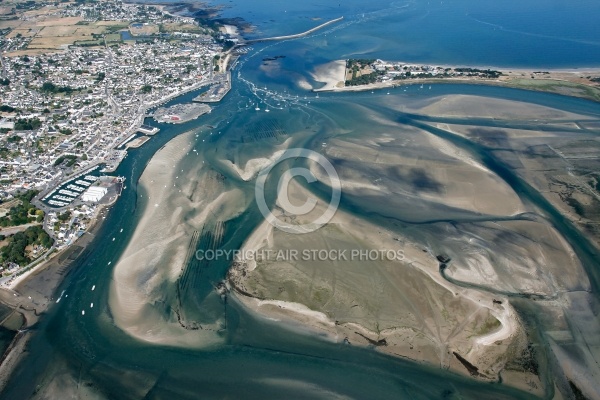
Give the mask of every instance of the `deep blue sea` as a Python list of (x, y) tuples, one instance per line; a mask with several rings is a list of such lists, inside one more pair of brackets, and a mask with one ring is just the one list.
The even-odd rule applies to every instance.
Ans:
[[(304, 31), (326, 20), (344, 16), (344, 23), (310, 39), (303, 39), (298, 42), (311, 43), (309, 57), (330, 59), (360, 57), (446, 64), (462, 64), (488, 66), (546, 68), (600, 66), (600, 26), (597, 22), (600, 15), (600, 2), (592, 0), (560, 1), (526, 0), (492, 1), (488, 0), (398, 1), (367, 1), (349, 0), (345, 1), (299, 2), (265, 0), (245, 1), (228, 2), (222, 16), (243, 18), (257, 28), (252, 36), (270, 36)], [(287, 48), (291, 44), (287, 42), (280, 47)]]

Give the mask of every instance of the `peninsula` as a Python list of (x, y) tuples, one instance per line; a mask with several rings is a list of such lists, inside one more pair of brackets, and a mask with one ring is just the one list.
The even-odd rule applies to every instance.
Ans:
[(556, 93), (571, 96), (586, 98), (596, 101), (600, 101), (600, 68), (593, 68), (562, 70), (536, 70), (478, 67), (468, 67), (414, 63), (395, 61), (386, 61), (378, 59), (349, 59), (341, 62), (346, 64), (344, 69), (335, 69), (335, 73), (325, 74), (325, 78), (319, 81), (327, 83), (322, 88), (313, 88), (313, 92), (328, 91), (362, 91), (395, 87), (409, 85), (420, 85), (436, 83), (462, 83), (496, 85)]

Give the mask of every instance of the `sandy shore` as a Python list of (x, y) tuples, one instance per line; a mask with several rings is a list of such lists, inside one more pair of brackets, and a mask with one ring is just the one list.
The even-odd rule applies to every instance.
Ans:
[[(450, 369), (468, 375), (467, 371), (452, 355), (452, 351), (458, 352), (482, 370), (488, 371), (489, 375), (480, 378), (495, 380), (493, 371), (500, 367), (498, 361), (511, 343), (518, 343), (523, 337), (519, 322), (511, 305), (495, 305), (492, 298), (477, 291), (457, 288), (442, 279), (437, 272), (437, 264), (431, 256), (412, 244), (406, 244), (402, 271), (391, 272), (392, 265), (385, 268), (387, 278), (380, 277), (378, 269), (370, 279), (361, 278), (353, 285), (351, 281), (357, 279), (355, 270), (349, 271), (347, 265), (343, 266), (345, 273), (336, 273), (335, 295), (327, 303), (341, 303), (345, 297), (351, 299), (345, 308), (340, 305), (315, 309), (314, 303), (309, 307), (294, 301), (274, 300), (259, 290), (259, 295), (266, 295), (267, 299), (253, 298), (239, 292), (235, 295), (251, 310), (266, 319), (278, 322), (291, 329), (310, 332), (337, 342), (345, 341), (357, 346), (375, 346), (377, 350), (397, 356)], [(263, 271), (272, 279), (276, 279), (279, 285), (287, 288), (292, 269), (280, 263)], [(345, 217), (337, 215), (336, 222), (340, 228), (354, 235), (360, 233), (352, 227), (370, 235), (381, 228), (368, 227), (350, 218), (346, 224), (339, 221)], [(479, 333), (476, 327), (490, 322), (485, 321), (498, 321), (497, 328), (488, 333)], [(392, 245), (392, 233), (383, 232), (377, 236), (379, 245)], [(314, 290), (329, 286), (318, 272), (317, 277), (309, 283), (316, 286)], [(405, 284), (414, 285), (423, 296), (421, 301)], [(389, 279), (399, 292), (389, 292), (385, 279)], [(274, 249), (289, 248), (275, 237)], [(438, 314), (439, 303), (446, 304), (447, 313)], [(327, 267), (315, 263), (314, 267), (328, 271)], [(374, 278), (381, 294), (371, 285)], [(316, 292), (306, 291), (306, 296), (312, 297)], [(252, 274), (251, 279), (267, 276)], [(305, 284), (295, 281), (301, 290)], [(452, 320), (445, 323), (444, 314)], [(356, 285), (368, 286), (361, 290)], [(369, 317), (374, 311), (377, 318)], [(297, 265), (293, 268), (306, 269)], [(254, 290), (244, 286), (244, 290)]]
[(346, 63), (344, 59), (317, 66), (311, 75), (315, 81), (324, 83), (326, 85), (314, 91), (323, 91), (337, 90), (344, 87), (346, 67)]
[[(220, 178), (204, 164), (202, 154), (193, 151), (194, 132), (189, 132), (173, 139), (153, 157), (141, 177), (139, 183), (146, 207), (129, 244), (114, 269), (109, 298), (109, 306), (116, 325), (134, 337), (148, 342), (198, 348), (222, 343), (223, 339), (217, 332), (221, 328), (222, 320), (202, 324), (202, 328), (191, 326), (184, 320), (184, 312), (180, 309), (178, 281), (188, 261), (187, 256), (190, 240), (196, 231), (201, 231), (204, 225), (216, 222), (215, 218), (227, 218), (232, 215), (237, 215), (245, 205), (244, 198), (237, 189), (226, 188)], [(167, 313), (160, 304), (170, 304), (171, 311)]]
[[(187, 234), (185, 226), (176, 227), (171, 222), (183, 211), (170, 204), (174, 189), (175, 171), (172, 160), (179, 160), (190, 150), (193, 132), (189, 132), (173, 139), (154, 156), (146, 168), (139, 181), (140, 188), (147, 193), (146, 207), (130, 242), (114, 269), (112, 283), (110, 288), (109, 305), (116, 325), (137, 338), (150, 342), (189, 345), (198, 343), (199, 335), (181, 328), (177, 322), (167, 319), (151, 306), (154, 301), (158, 301), (160, 296), (156, 289), (165, 281), (172, 282), (176, 280), (185, 258)], [(152, 228), (160, 224), (164, 228), (157, 231)], [(211, 342), (209, 337), (202, 340)]]
[[(275, 262), (241, 263), (230, 272), (229, 280), (236, 291), (236, 297), (250, 309), (267, 319), (284, 323), (292, 329), (308, 330), (338, 342), (344, 341), (363, 346), (377, 345), (378, 350), (417, 361), (437, 365), (464, 373), (465, 369), (452, 355), (451, 351), (457, 351), (482, 369), (490, 372), (486, 379), (494, 379), (493, 374), (500, 366), (497, 361), (509, 345), (523, 339), (520, 324), (513, 309), (506, 303), (501, 305), (494, 303), (491, 295), (474, 290), (459, 288), (444, 280), (438, 271), (438, 264), (430, 252), (424, 252), (420, 246), (380, 226), (376, 226), (338, 210), (332, 222), (317, 232), (302, 236), (284, 234), (263, 223), (249, 238), (243, 249), (302, 250), (317, 248), (334, 249), (359, 247), (365, 249), (401, 249), (404, 257), (401, 262), (383, 261), (367, 263), (334, 263), (311, 260), (304, 262)], [(488, 321), (497, 321), (497, 328), (487, 332), (477, 330), (479, 325), (492, 323)], [(300, 198), (307, 195), (300, 186), (294, 186), (291, 195)]]
[[(504, 383), (540, 395), (543, 386), (536, 374), (517, 365), (527, 347), (527, 336), (508, 295), (538, 295), (546, 313), (557, 317), (556, 331), (565, 337), (573, 337), (563, 322), (566, 314), (574, 307), (571, 293), (587, 293), (590, 288), (585, 272), (565, 238), (543, 219), (469, 222), (466, 212), (489, 216), (508, 217), (537, 211), (524, 204), (510, 186), (474, 158), (449, 142), (422, 130), (396, 124), (372, 111), (357, 106), (352, 112), (367, 116), (374, 122), (355, 127), (356, 132), (328, 138), (320, 150), (336, 165), (346, 203), (353, 204), (372, 218), (382, 217), (377, 224), (339, 210), (329, 224), (315, 232), (303, 235), (288, 235), (263, 222), (247, 239), (242, 250), (298, 251), (301, 255), (305, 250), (400, 249), (404, 257), (401, 261), (371, 260), (360, 262), (310, 259), (252, 260), (235, 265), (228, 277), (238, 299), (258, 316), (338, 342), (344, 341), (361, 346), (373, 346), (379, 351), (494, 381), (501, 375)], [(386, 107), (424, 115), (522, 120), (532, 115), (549, 122), (570, 119), (578, 116), (549, 108), (510, 101), (466, 96), (446, 96), (408, 105), (386, 98)], [(505, 140), (523, 137), (529, 140), (545, 139), (553, 133), (507, 129)], [(469, 140), (488, 140), (487, 131), (470, 126), (451, 128)], [(324, 210), (320, 202), (319, 208), (304, 216), (291, 216), (278, 209), (273, 212), (288, 223), (303, 223)], [(440, 222), (397, 229), (397, 221), (423, 221), (466, 217), (466, 222)], [(292, 202), (302, 203), (310, 194), (305, 187), (293, 183), (288, 190)], [(444, 253), (453, 259), (442, 275), (436, 255)], [(478, 374), (470, 373), (454, 353), (478, 368)], [(311, 171), (323, 183), (328, 179), (311, 164)], [(578, 316), (576, 320), (586, 332), (594, 328)], [(564, 363), (581, 367), (573, 358), (566, 358)], [(582, 373), (568, 375), (585, 383)], [(505, 141), (498, 144), (507, 152)], [(501, 135), (495, 130), (489, 136)]]

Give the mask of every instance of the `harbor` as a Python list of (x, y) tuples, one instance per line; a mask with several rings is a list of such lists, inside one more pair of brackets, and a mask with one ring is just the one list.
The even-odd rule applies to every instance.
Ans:
[(183, 104), (177, 104), (170, 107), (157, 109), (154, 113), (153, 119), (160, 123), (169, 123), (178, 124), (187, 122), (198, 118), (203, 115), (211, 112), (211, 107), (205, 104), (185, 103)]
[(231, 73), (228, 71), (224, 78), (218, 81), (211, 86), (206, 92), (202, 93), (193, 99), (194, 102), (205, 103), (213, 103), (220, 102), (231, 89)]
[(126, 148), (138, 148), (140, 147), (149, 140), (150, 140), (150, 137), (148, 136), (141, 136), (134, 139), (126, 144)]

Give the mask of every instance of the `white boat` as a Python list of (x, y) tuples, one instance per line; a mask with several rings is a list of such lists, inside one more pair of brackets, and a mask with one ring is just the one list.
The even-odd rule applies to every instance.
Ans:
[(62, 298), (63, 294), (64, 296), (65, 290), (63, 290), (60, 295), (58, 299), (57, 298), (56, 303), (59, 303)]

